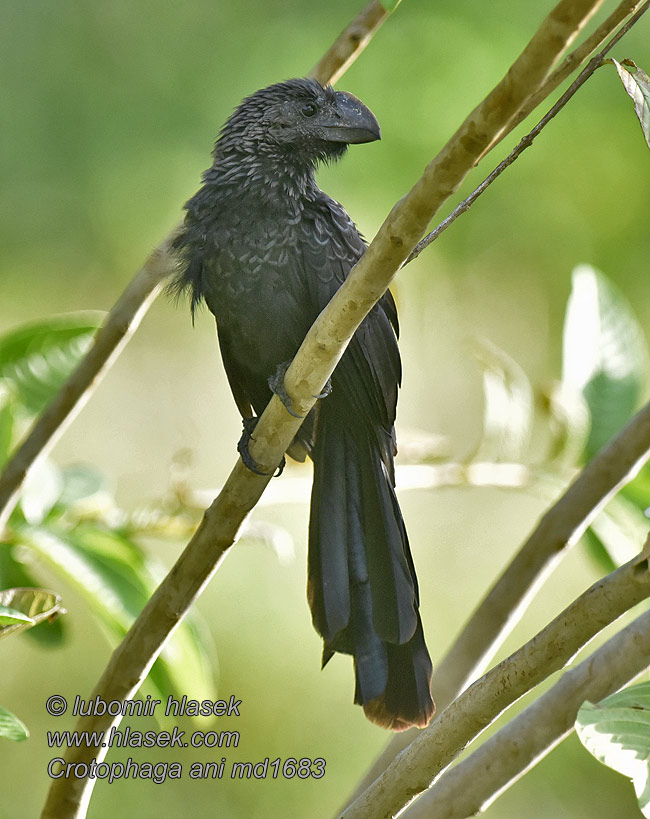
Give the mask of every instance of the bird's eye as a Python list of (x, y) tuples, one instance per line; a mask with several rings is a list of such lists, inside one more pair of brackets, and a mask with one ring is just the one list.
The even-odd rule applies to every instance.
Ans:
[(301, 111), (302, 115), (306, 117), (311, 117), (315, 115), (317, 111), (317, 106), (313, 103), (307, 103), (301, 107)]

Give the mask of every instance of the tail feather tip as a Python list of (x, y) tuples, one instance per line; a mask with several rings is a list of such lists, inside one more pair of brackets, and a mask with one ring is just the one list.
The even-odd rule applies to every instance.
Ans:
[(373, 723), (385, 729), (397, 732), (405, 731), (413, 727), (424, 728), (428, 725), (436, 710), (435, 704), (430, 696), (426, 702), (422, 703), (417, 711), (410, 711), (406, 714), (403, 710), (397, 712), (388, 708), (383, 695), (363, 704), (363, 709), (366, 716)]

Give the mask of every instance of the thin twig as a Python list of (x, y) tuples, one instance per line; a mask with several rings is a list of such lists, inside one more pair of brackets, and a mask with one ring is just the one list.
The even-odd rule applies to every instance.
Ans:
[(527, 643), (474, 683), (444, 710), (391, 764), (373, 784), (341, 814), (340, 819), (388, 819), (396, 814), (417, 794), (425, 790), (467, 745), (477, 737), (506, 709), (522, 696), (564, 665), (600, 631), (650, 594), (649, 541), (640, 555), (593, 585)]
[[(453, 487), (495, 487), (513, 489), (524, 489), (537, 481), (547, 479), (549, 474), (541, 470), (534, 470), (520, 463), (476, 461), (469, 463), (461, 462), (397, 464), (396, 469), (396, 485), (400, 494), (410, 490), (430, 490)], [(258, 506), (276, 506), (286, 504), (309, 503), (312, 484), (311, 474), (301, 474), (291, 477), (285, 475), (282, 481), (270, 484), (260, 501)], [(204, 510), (219, 491), (211, 489), (194, 490), (183, 487), (182, 501), (186, 506), (199, 510)]]
[[(563, 46), (553, 14), (541, 26), (503, 80), (473, 112), (427, 168), (412, 190), (394, 207), (365, 254), (311, 328), (285, 376), (285, 386), (295, 410), (306, 416), (357, 328), (382, 295), (440, 205), (456, 190), (473, 166), (476, 157), (513, 116), (532, 92), (538, 89)], [(223, 490), (206, 513), (199, 529), (114, 653), (92, 695), (107, 701), (132, 697), (165, 642), (215, 571), (239, 530), (243, 520), (259, 498), (268, 480), (247, 470), (239, 459)], [(289, 413), (278, 397), (274, 395), (257, 424), (250, 454), (263, 470), (272, 473), (302, 422)], [(46, 819), (67, 819), (84, 816), (95, 780), (60, 779), (53, 780), (42, 816)], [(585, 0), (562, 0), (555, 9), (569, 30), (591, 7)], [(108, 749), (90, 746), (66, 749), (65, 762), (89, 762), (93, 757), (101, 762)], [(106, 731), (121, 718), (107, 715), (80, 718), (76, 731)]]
[[(117, 359), (161, 289), (162, 284), (174, 272), (176, 262), (168, 250), (181, 225), (175, 227), (149, 258), (125, 290), (109, 313), (90, 350), (46, 409), (36, 421), (19, 447), (8, 461), (0, 477), (0, 537), (17, 502), (20, 489), (28, 471), (38, 458), (44, 456), (52, 447), (89, 399), (95, 387)], [(388, 13), (376, 1), (370, 3), (345, 29), (311, 73), (323, 84), (332, 83), (348, 68), (361, 53)]]
[(642, 0), (623, 0), (602, 24), (581, 44), (574, 51), (567, 55), (558, 68), (554, 70), (537, 93), (532, 96), (508, 125), (508, 126), (495, 142), (489, 147), (490, 151), (513, 130), (576, 69), (595, 51), (616, 28), (621, 22), (634, 13), (642, 4)]
[[(649, 4), (647, 0), (619, 31), (618, 31), (598, 54), (594, 56), (574, 81), (547, 113), (528, 134), (526, 134), (511, 152), (466, 199), (457, 206), (448, 217), (418, 243), (404, 263), (405, 265), (417, 258), (423, 250), (436, 240), (461, 214), (465, 213), (478, 198), (527, 148), (531, 146), (538, 135), (569, 101), (588, 79), (602, 64), (604, 56), (609, 52), (648, 9)], [(553, 86), (548, 82), (543, 86), (550, 93)], [(612, 18), (618, 19), (618, 15), (613, 14)]]
[(456, 766), (446, 772), (401, 815), (410, 819), (465, 819), (484, 810), (499, 796), (573, 731), (578, 709), (586, 700), (596, 703), (629, 683), (650, 665), (650, 612), (646, 612), (610, 639), (580, 664), (565, 673), (554, 686)]

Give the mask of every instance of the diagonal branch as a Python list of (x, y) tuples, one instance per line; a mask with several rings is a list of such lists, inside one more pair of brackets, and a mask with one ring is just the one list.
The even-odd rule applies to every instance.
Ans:
[(557, 502), (544, 514), (539, 523), (507, 568), (482, 601), (437, 669), (437, 686), (434, 691), (440, 690), (441, 699), (448, 702), (475, 677), (493, 651), (494, 645), (502, 643), (538, 586), (553, 569), (565, 550), (577, 542), (597, 515), (650, 458), (650, 404), (647, 404), (587, 465)]
[[(434, 671), (432, 686), (436, 702), (444, 707), (455, 698), (486, 664), (516, 623), (541, 584), (552, 570), (564, 547), (575, 542), (574, 526), (580, 525), (580, 514), (586, 515), (582, 533), (600, 510), (636, 473), (642, 464), (650, 458), (650, 405), (641, 411), (607, 447), (594, 459), (589, 469), (605, 478), (596, 480), (589, 489), (581, 475), (578, 485), (570, 487), (560, 506), (551, 509), (474, 613), (446, 656)], [(460, 216), (506, 167), (510, 165), (557, 111), (565, 96), (580, 87), (574, 83), (551, 110), (484, 182), (441, 223), (417, 244), (404, 263), (410, 262)], [(351, 798), (356, 798), (418, 734), (417, 730), (413, 729), (395, 736), (386, 746), (357, 786)], [(607, 52), (650, 7), (650, 0), (634, 4), (636, 13), (597, 56), (598, 63)], [(615, 26), (626, 3), (622, 3), (606, 22)], [(566, 510), (579, 496), (581, 505), (573, 507), (578, 516), (566, 516)], [(544, 542), (545, 531), (554, 537), (553, 541)], [(610, 472), (611, 463), (622, 467)], [(601, 27), (597, 32), (599, 41), (603, 39)]]
[(465, 819), (484, 810), (499, 796), (573, 731), (578, 710), (585, 700), (595, 703), (626, 685), (650, 665), (650, 612), (645, 612), (577, 666), (566, 672), (554, 686), (456, 766), (448, 771), (403, 814), (407, 819)]
[(342, 32), (329, 49), (310, 72), (309, 76), (319, 80), (323, 85), (329, 83), (334, 84), (356, 59), (369, 43), (371, 39), (390, 13), (379, 0), (372, 0)]
[(527, 692), (563, 666), (600, 631), (650, 594), (650, 540), (642, 553), (631, 561), (593, 585), (526, 644), (474, 683), (453, 702), (401, 753), (372, 785), (340, 815), (340, 819), (388, 819), (397, 813), (417, 794), (427, 789), (456, 756), (506, 709)]
[[(483, 102), (473, 111), (430, 165), (410, 192), (394, 207), (364, 256), (314, 324), (286, 374), (285, 384), (294, 408), (306, 415), (327, 381), (355, 330), (385, 290), (440, 205), (456, 190), (480, 154), (538, 88), (566, 44), (559, 33), (564, 25), (567, 35), (596, 4), (598, 0), (561, 0), (503, 79)], [(195, 535), (112, 656), (108, 666), (92, 694), (105, 700), (126, 699), (134, 694), (171, 633), (216, 570), (236, 536), (247, 513), (253, 508), (269, 479), (249, 472), (239, 460), (220, 494), (207, 511)], [(281, 401), (274, 395), (258, 423), (249, 453), (265, 472), (273, 472), (303, 420), (289, 415)], [(48, 819), (84, 816), (95, 780), (61, 779), (52, 782), (42, 816)], [(119, 716), (82, 716), (75, 729), (79, 731), (104, 731), (119, 723)], [(103, 759), (108, 749), (89, 747), (67, 749), (65, 762), (80, 763)]]
[(172, 235), (153, 252), (117, 301), (95, 338), (94, 344), (56, 396), (37, 419), (27, 436), (8, 461), (0, 477), (0, 538), (18, 498), (18, 494), (28, 471), (38, 458), (45, 457), (91, 396), (94, 390), (133, 335), (142, 319), (160, 291), (162, 282), (174, 270), (173, 261), (168, 251)]
[[(340, 310), (339, 314), (324, 312), (316, 321), (307, 338), (318, 337), (318, 354), (314, 361), (298, 356), (287, 372), (285, 385), (291, 395), (295, 390), (299, 399), (299, 388), (308, 383), (313, 384), (314, 390), (306, 395), (317, 394), (322, 385), (317, 376), (323, 363), (335, 356), (336, 363), (353, 332), (384, 292), (439, 208), (457, 189), (483, 153), (503, 130), (532, 94), (539, 90), (558, 56), (564, 51), (582, 20), (588, 19), (601, 0), (562, 0), (548, 16), (504, 77), (483, 101), (474, 109), (447, 143), (426, 168), (422, 176), (413, 187), (394, 207), (366, 252), (349, 277), (331, 300)], [(338, 323), (338, 314), (346, 320)], [(337, 314), (337, 323), (331, 320)]]
[[(642, 5), (642, 0), (622, 0), (616, 8), (591, 35), (572, 52), (566, 56), (560, 65), (551, 73), (546, 81), (537, 93), (533, 94), (526, 104), (511, 121), (499, 141), (504, 138), (513, 130), (578, 67), (594, 52), (617, 27), (631, 15), (635, 15)], [(625, 30), (635, 23), (636, 19), (625, 26)], [(617, 34), (617, 40), (626, 32), (620, 31)], [(490, 148), (495, 147), (495, 142)]]
[[(467, 198), (462, 201), (436, 228), (419, 241), (405, 261), (404, 266), (417, 258), (423, 250), (436, 240), (457, 218), (468, 210), (478, 198), (525, 150), (531, 146), (538, 135), (545, 128), (589, 78), (602, 64), (604, 57), (620, 40), (650, 7), (650, 0), (644, 2), (632, 4), (639, 7), (627, 23), (616, 32), (598, 54), (594, 56), (570, 86), (531, 131), (525, 135), (510, 153)], [(554, 72), (538, 93), (550, 93), (561, 80), (566, 65), (573, 65), (585, 49), (581, 47), (567, 57), (561, 68)], [(522, 109), (515, 119), (518, 125), (525, 115)], [(618, 19), (618, 14), (614, 13), (603, 25)], [(630, 6), (629, 1), (620, 6)], [(515, 126), (511, 123), (508, 132)], [(526, 108), (533, 109), (529, 104)], [(574, 55), (574, 60), (568, 59)], [(600, 35), (600, 28), (596, 34)]]
[[(577, 477), (558, 501), (546, 512), (519, 551), (480, 603), (443, 659), (434, 670), (432, 685), (434, 698), (439, 707), (446, 707), (479, 674), (518, 621), (537, 591), (562, 557), (567, 548), (576, 543), (596, 516), (627, 482), (633, 479), (642, 465), (650, 459), (650, 404), (648, 404), (600, 451)], [(365, 776), (355, 792), (354, 797), (376, 779), (389, 764), (419, 733), (413, 729), (397, 736), (391, 740)]]
[[(119, 355), (160, 290), (160, 286), (174, 271), (174, 262), (167, 250), (178, 228), (177, 226), (146, 262), (110, 312), (104, 325), (98, 333), (93, 347), (40, 418), (36, 422), (21, 445), (8, 462), (0, 478), (0, 533), (2, 532), (14, 507), (26, 473), (42, 452), (53, 444), (89, 398), (92, 391)], [(366, 46), (387, 15), (385, 8), (377, 0), (373, 0), (346, 28), (310, 74), (323, 83), (332, 82), (341, 76)], [(518, 62), (521, 69), (529, 59), (534, 64), (537, 57), (535, 48), (544, 49), (546, 42), (560, 54), (598, 7), (598, 0), (573, 2), (567, 0), (556, 7)], [(506, 132), (503, 126), (482, 149), (484, 154)], [(510, 94), (507, 76), (499, 85), (499, 93)], [(541, 100), (542, 84), (533, 93)], [(524, 102), (513, 115), (521, 112), (528, 103)], [(419, 229), (418, 239), (426, 224)], [(565, 15), (565, 6), (571, 13)]]
[[(88, 400), (103, 377), (117, 359), (162, 288), (163, 283), (175, 270), (175, 261), (168, 251), (180, 225), (176, 227), (149, 257), (110, 311), (104, 324), (97, 334), (93, 346), (43, 413), (36, 421), (23, 441), (7, 463), (0, 477), (0, 538), (18, 499), (18, 494), (29, 468), (54, 445)], [(340, 77), (361, 53), (388, 14), (377, 0), (373, 0), (346, 28), (311, 73), (322, 84), (327, 84)]]

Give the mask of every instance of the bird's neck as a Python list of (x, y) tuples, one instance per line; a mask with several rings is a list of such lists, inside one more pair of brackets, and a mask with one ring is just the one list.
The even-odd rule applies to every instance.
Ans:
[(267, 203), (272, 206), (291, 204), (298, 206), (308, 200), (312, 200), (321, 194), (315, 180), (314, 165), (307, 162), (294, 162), (290, 156), (254, 153), (242, 153), (236, 155), (232, 154), (223, 156), (216, 153), (214, 163), (204, 176), (204, 180), (207, 184), (216, 186), (222, 194), (240, 199), (252, 198), (259, 203)]

